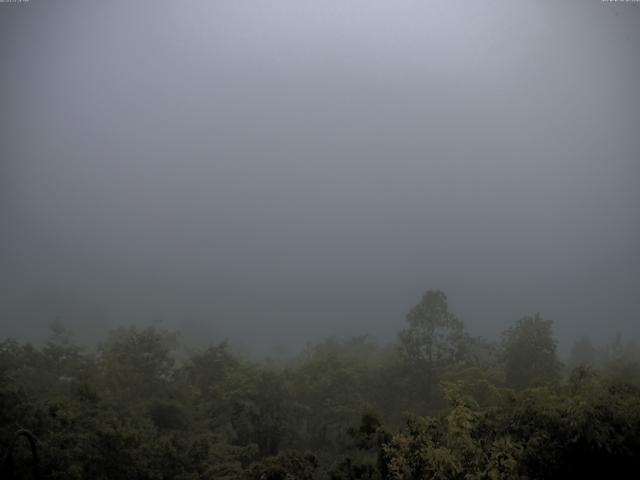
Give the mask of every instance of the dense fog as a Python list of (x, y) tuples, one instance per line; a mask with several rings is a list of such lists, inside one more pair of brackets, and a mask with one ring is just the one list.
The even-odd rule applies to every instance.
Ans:
[(640, 134), (640, 6), (596, 1), (547, 2), (487, 0), (482, 2), (352, 1), (47, 1), (0, 4), (0, 312), (2, 336), (40, 341), (56, 318), (83, 341), (94, 342), (119, 325), (157, 325), (182, 331), (183, 341), (201, 345), (226, 339), (250, 352), (299, 351), (306, 342), (365, 333), (387, 342), (404, 326), (407, 312), (429, 288), (446, 291), (451, 307), (472, 333), (492, 339), (523, 315), (539, 312), (551, 320), (563, 351), (582, 334), (601, 344), (619, 332), (630, 339), (640, 334)]
[(552, 480), (631, 477), (640, 467), (640, 1), (196, 0), (0, 0), (0, 479), (57, 480)]

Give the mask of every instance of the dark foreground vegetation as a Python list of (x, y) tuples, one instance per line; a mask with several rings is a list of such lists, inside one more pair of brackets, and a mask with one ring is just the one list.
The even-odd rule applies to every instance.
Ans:
[[(551, 322), (536, 316), (522, 318), (495, 344), (467, 335), (463, 323), (449, 311), (445, 294), (431, 290), (407, 315), (408, 322), (395, 343), (380, 347), (365, 336), (345, 341), (330, 340), (311, 346), (295, 358), (257, 362), (237, 355), (224, 342), (187, 355), (179, 351), (176, 334), (156, 328), (115, 330), (94, 352), (79, 347), (59, 324), (54, 326), (49, 340), (39, 348), (7, 339), (0, 342), (0, 453), (6, 453), (17, 429), (29, 429), (37, 439), (41, 479), (270, 479), (471, 479), (636, 478), (640, 468), (640, 349), (619, 339), (597, 350), (587, 339), (579, 340), (563, 365), (557, 357)], [(15, 476), (31, 478), (28, 442), (19, 442), (14, 452)]]

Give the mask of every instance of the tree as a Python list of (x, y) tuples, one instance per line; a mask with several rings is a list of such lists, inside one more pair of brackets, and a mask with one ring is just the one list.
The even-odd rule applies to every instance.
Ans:
[(561, 365), (557, 358), (556, 351), (556, 343), (552, 335), (552, 321), (541, 318), (539, 314), (532, 316), (527, 316), (518, 321), (516, 325), (503, 333), (502, 355), (505, 371), (505, 379), (508, 385), (514, 388), (523, 388), (531, 385), (535, 382), (545, 382), (552, 381), (558, 378)]
[(165, 388), (169, 383), (174, 370), (175, 359), (172, 355), (176, 347), (176, 334), (157, 329), (152, 327), (141, 330), (134, 327), (127, 329), (120, 329), (113, 332), (107, 342), (100, 346), (100, 363), (105, 385), (112, 395), (131, 399), (150, 398), (165, 392)]
[(464, 357), (464, 324), (458, 318), (449, 311), (446, 295), (442, 291), (432, 290), (425, 293), (420, 302), (407, 314), (408, 328), (399, 333), (402, 352), (409, 367), (422, 378), (421, 384), (425, 386), (425, 393), (427, 400), (431, 400), (433, 387), (439, 370)]
[(221, 398), (221, 390), (228, 390), (228, 384), (231, 378), (241, 370), (241, 363), (232, 353), (227, 342), (223, 342), (219, 344), (210, 346), (205, 350), (192, 355), (187, 361), (182, 369), (182, 373), (187, 383), (195, 388), (199, 396), (209, 401)]
[(241, 478), (244, 480), (287, 480), (291, 479), (304, 480), (314, 480), (314, 473), (318, 467), (318, 462), (314, 455), (293, 450), (288, 450), (267, 458), (261, 462), (250, 465)]

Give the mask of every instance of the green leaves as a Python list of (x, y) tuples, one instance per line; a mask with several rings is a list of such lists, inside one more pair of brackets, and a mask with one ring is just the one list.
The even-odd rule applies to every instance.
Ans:
[(128, 329), (119, 329), (112, 333), (107, 341), (100, 346), (99, 366), (102, 379), (107, 390), (114, 398), (132, 400), (163, 394), (171, 380), (174, 372), (175, 359), (173, 355), (177, 345), (177, 334), (153, 328), (148, 328), (141, 330), (133, 327)]
[(449, 311), (446, 296), (442, 291), (427, 291), (419, 303), (406, 315), (410, 327), (400, 332), (400, 339), (404, 354), (409, 362), (422, 367), (428, 370), (438, 366), (456, 361), (462, 353), (463, 331), (464, 327), (462, 322)]
[(532, 385), (558, 380), (561, 366), (556, 355), (556, 344), (552, 334), (552, 321), (543, 319), (538, 314), (522, 318), (514, 327), (506, 331), (503, 337), (502, 359), (504, 363), (506, 383), (513, 388), (522, 388)]
[(223, 342), (179, 360), (175, 334), (154, 328), (116, 330), (94, 354), (75, 346), (61, 327), (40, 347), (0, 340), (0, 450), (4, 449), (18, 427), (30, 428), (40, 440), (44, 479), (200, 480), (204, 479), (399, 480), (445, 479), (450, 480), (622, 477), (626, 471), (640, 471), (640, 392), (628, 375), (637, 353), (634, 345), (615, 342), (601, 372), (594, 367), (578, 367), (565, 381), (559, 376), (551, 323), (537, 316), (524, 318), (506, 333), (498, 361), (494, 344), (463, 334), (462, 325), (449, 311), (443, 292), (428, 292), (408, 317), (409, 325), (398, 342), (381, 348), (365, 336), (347, 340), (331, 339), (309, 347), (286, 364), (251, 361), (236, 355)]

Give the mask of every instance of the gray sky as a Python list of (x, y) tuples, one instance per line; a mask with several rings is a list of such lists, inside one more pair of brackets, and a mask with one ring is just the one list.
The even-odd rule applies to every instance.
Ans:
[(46, 325), (57, 316), (84, 335), (120, 324), (161, 321), (215, 341), (228, 337), (254, 347), (293, 346), (334, 334), (370, 333), (387, 340), (404, 326), (404, 315), (426, 289), (441, 288), (471, 331), (492, 338), (522, 315), (537, 312), (556, 321), (556, 333), (565, 343), (586, 332), (599, 342), (618, 332), (640, 334), (640, 5), (597, 1), (370, 1), (358, 0), (182, 1), (32, 1), (20, 4), (0, 4), (0, 323), (3, 335), (42, 337)]

